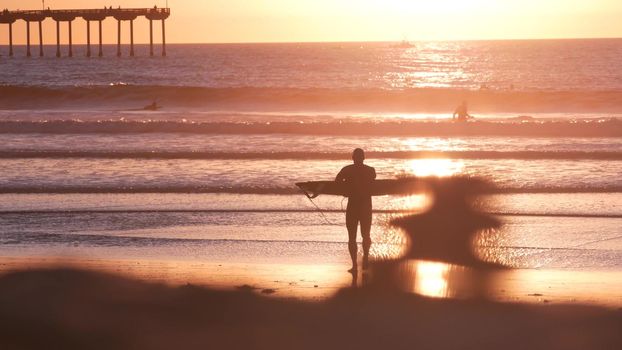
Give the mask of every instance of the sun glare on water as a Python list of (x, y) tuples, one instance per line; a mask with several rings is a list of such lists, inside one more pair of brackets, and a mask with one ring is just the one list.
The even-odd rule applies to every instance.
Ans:
[(427, 177), (431, 176), (442, 177), (448, 177), (462, 173), (464, 169), (464, 162), (450, 159), (417, 159), (410, 162), (410, 172), (417, 177)]

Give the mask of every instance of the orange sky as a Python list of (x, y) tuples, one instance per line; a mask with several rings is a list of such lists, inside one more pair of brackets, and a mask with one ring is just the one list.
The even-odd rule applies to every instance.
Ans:
[[(167, 23), (167, 41), (173, 43), (235, 42), (363, 41), (370, 41), (480, 39), (622, 37), (622, 0), (168, 0), (174, 14)], [(67, 8), (102, 8), (106, 6), (138, 7), (165, 6), (166, 0), (46, 0), (46, 5), (54, 9)], [(39, 9), (42, 5), (40, 0), (4, 0), (0, 5), (12, 9)], [(139, 43), (148, 41), (148, 28), (146, 19), (139, 19), (135, 24), (135, 40)], [(116, 43), (116, 23), (111, 19), (105, 22), (104, 37), (107, 43)], [(55, 41), (54, 21), (48, 20), (44, 24), (44, 42), (52, 45)], [(83, 19), (74, 22), (74, 43), (86, 42)], [(20, 21), (14, 25), (15, 44), (25, 43), (25, 23)], [(8, 27), (0, 24), (0, 44), (7, 44)], [(129, 24), (125, 23), (123, 41), (128, 42)], [(32, 30), (33, 43), (37, 42), (38, 35), (34, 24)], [(66, 27), (63, 27), (63, 41), (66, 41)], [(93, 41), (97, 33), (93, 30)]]

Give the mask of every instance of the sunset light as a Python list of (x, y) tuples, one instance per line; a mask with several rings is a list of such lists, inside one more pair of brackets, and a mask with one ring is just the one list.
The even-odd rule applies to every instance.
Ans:
[(413, 175), (423, 177), (431, 176), (442, 177), (446, 177), (456, 175), (461, 173), (464, 167), (464, 162), (448, 159), (418, 159), (410, 161), (411, 169)]
[[(384, 0), (209, 0), (205, 1), (183, 0), (170, 0), (168, 5), (176, 8), (176, 15), (171, 18), (170, 37), (172, 43), (233, 42), (289, 42), (354, 41), (448, 40), (566, 38), (595, 37), (616, 37), (622, 35), (618, 20), (622, 17), (622, 2), (615, 0), (579, 0), (575, 1), (553, 0), (546, 1), (530, 0)], [(1, 5), (11, 10), (41, 7), (41, 1), (33, 0), (20, 1), (8, 0)], [(83, 7), (84, 2), (75, 0), (46, 0), (46, 6), (58, 9)], [(166, 6), (166, 1), (128, 0), (121, 4), (124, 8)], [(113, 23), (103, 23), (106, 29), (105, 41), (111, 44), (115, 40)], [(137, 42), (148, 42), (148, 32), (143, 28), (137, 28)], [(91, 0), (88, 6), (96, 8), (112, 5), (108, 0)], [(53, 41), (52, 24), (46, 23), (46, 41)], [(6, 35), (0, 35), (0, 43), (6, 43)], [(23, 34), (19, 33), (19, 42), (24, 42)]]
[(415, 273), (415, 283), (414, 288), (415, 292), (425, 296), (441, 298), (442, 297), (447, 297), (448, 289), (448, 279), (449, 265), (441, 263), (420, 261), (415, 263), (416, 270)]
[(622, 349), (622, 106), (622, 0), (3, 0), (0, 5), (0, 349), (230, 350), (395, 350), (402, 349), (555, 350)]

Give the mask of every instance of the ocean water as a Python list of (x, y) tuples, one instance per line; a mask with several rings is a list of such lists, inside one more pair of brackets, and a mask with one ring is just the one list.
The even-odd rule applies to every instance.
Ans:
[[(263, 263), (348, 263), (342, 198), (323, 196), (310, 203), (293, 184), (298, 181), (329, 180), (349, 161), (351, 149), (361, 147), (368, 151), (367, 163), (376, 167), (379, 177), (471, 175), (494, 181), (498, 190), (479, 199), (488, 211), (499, 217), (505, 225), (475, 243), (482, 257), (522, 269), (622, 270), (622, 122), (617, 119), (622, 111), (622, 39), (471, 42), (421, 42), (406, 50), (386, 43), (262, 44), (234, 45), (171, 45), (168, 57), (147, 58), (146, 47), (140, 47), (136, 57), (113, 58), (114, 47), (107, 47), (107, 58), (81, 58), (79, 46), (75, 58), (25, 58), (0, 56), (0, 256), (81, 256), (109, 258), (165, 259)], [(379, 257), (400, 255), (405, 237), (387, 222), (407, 211), (422, 211), (428, 200), (422, 195), (375, 198), (373, 255)], [(450, 122), (451, 112), (464, 99), (477, 119), (466, 124)], [(154, 112), (141, 108), (155, 100), (164, 108)]]

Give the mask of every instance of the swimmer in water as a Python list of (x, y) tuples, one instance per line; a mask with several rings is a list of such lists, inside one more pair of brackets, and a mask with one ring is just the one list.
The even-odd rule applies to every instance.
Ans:
[(468, 113), (468, 109), (467, 102), (463, 100), (462, 104), (457, 107), (453, 114), (452, 119), (453, 120), (462, 121), (466, 121), (473, 118), (475, 118)]

